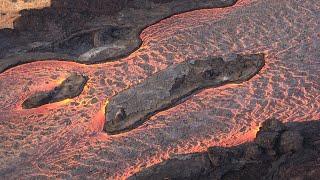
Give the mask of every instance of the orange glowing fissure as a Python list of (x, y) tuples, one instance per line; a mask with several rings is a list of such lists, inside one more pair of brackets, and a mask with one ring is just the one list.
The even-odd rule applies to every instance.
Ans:
[[(319, 39), (317, 32), (313, 29), (318, 19), (308, 13), (319, 10), (318, 1), (310, 1), (298, 2), (291, 0), (274, 3), (273, 0), (240, 0), (235, 6), (227, 8), (199, 10), (177, 15), (149, 27), (142, 32), (141, 37), (144, 43), (138, 50), (129, 56), (118, 61), (92, 65), (83, 65), (72, 62), (54, 61), (42, 61), (17, 66), (0, 74), (0, 125), (2, 144), (0, 149), (1, 169), (14, 164), (19, 171), (12, 173), (12, 178), (45, 176), (62, 178), (66, 175), (79, 176), (84, 175), (90, 178), (103, 177), (107, 179), (124, 179), (142, 169), (163, 161), (176, 154), (204, 151), (208, 146), (233, 146), (253, 139), (261, 122), (272, 116), (284, 121), (303, 121), (320, 119), (320, 69), (317, 55)], [(207, 89), (195, 95), (183, 103), (157, 114), (135, 130), (114, 136), (110, 136), (102, 132), (105, 119), (105, 108), (110, 98), (119, 92), (144, 80), (150, 75), (166, 68), (170, 65), (192, 58), (199, 59), (210, 55), (223, 56), (234, 52), (239, 53), (254, 53), (263, 52), (267, 53), (266, 65), (256, 77), (240, 85), (227, 85), (219, 88)], [(78, 97), (28, 110), (21, 108), (21, 103), (29, 96), (39, 91), (50, 89), (59, 84), (72, 72), (84, 74), (90, 78), (84, 90)], [(282, 26), (287, 22), (287, 29)], [(27, 168), (26, 163), (32, 164)], [(255, 11), (260, 8), (261, 12)]]

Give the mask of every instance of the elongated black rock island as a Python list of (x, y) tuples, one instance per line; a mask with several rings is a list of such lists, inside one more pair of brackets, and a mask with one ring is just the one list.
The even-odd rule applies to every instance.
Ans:
[(169, 67), (165, 70), (158, 72), (147, 79), (142, 83), (121, 92), (110, 99), (107, 107), (106, 108), (106, 122), (103, 130), (110, 134), (116, 134), (134, 129), (156, 113), (174, 106), (184, 101), (189, 96), (202, 89), (210, 87), (216, 87), (230, 83), (239, 83), (248, 80), (260, 71), (264, 65), (264, 54), (252, 54), (250, 55), (239, 55), (233, 60), (229, 61), (225, 61), (221, 58), (217, 57), (212, 57), (202, 60), (191, 60), (175, 65)]
[(46, 92), (40, 92), (36, 94), (33, 95), (24, 101), (22, 105), (23, 108), (26, 109), (36, 108), (46, 104), (53, 103), (65, 100), (66, 99), (73, 98), (77, 96), (82, 92), (84, 87), (88, 80), (88, 77), (78, 74), (72, 74), (67, 78), (58, 86), (53, 89), (53, 90)]

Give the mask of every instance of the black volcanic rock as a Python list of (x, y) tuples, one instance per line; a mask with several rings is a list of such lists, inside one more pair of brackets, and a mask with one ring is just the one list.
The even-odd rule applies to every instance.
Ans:
[(132, 180), (144, 180), (157, 179), (161, 180), (166, 179), (171, 177), (175, 177), (175, 179), (188, 179), (192, 177), (196, 179), (200, 179), (206, 177), (210, 174), (212, 170), (210, 166), (210, 161), (207, 153), (199, 153), (196, 154), (177, 155), (171, 159), (162, 163), (157, 166), (154, 166), (146, 170), (141, 173), (136, 174), (127, 179)]
[(88, 79), (87, 77), (83, 75), (73, 74), (66, 79), (60, 85), (56, 87), (52, 90), (47, 92), (40, 92), (30, 97), (22, 103), (23, 108), (27, 109), (36, 108), (46, 104), (57, 102), (67, 99), (76, 97), (77, 96), (82, 92), (85, 85)]
[[(235, 4), (237, 0), (131, 0), (88, 0), (70, 1), (54, 0), (51, 7), (39, 9), (24, 10), (20, 12), (21, 16), (14, 21), (14, 30), (16, 33), (9, 35), (5, 35), (5, 30), (0, 30), (0, 36), (4, 35), (0, 42), (0, 65), (5, 64), (6, 68), (0, 69), (0, 72), (13, 66), (38, 60), (51, 59), (57, 57), (68, 61), (72, 60), (78, 62), (88, 64), (103, 62), (110, 60), (115, 60), (128, 55), (141, 46), (142, 42), (139, 36), (141, 31), (145, 28), (163, 19), (176, 14), (203, 8), (211, 8), (226, 7)], [(18, 62), (10, 60), (22, 56), (24, 58)], [(40, 54), (36, 57), (34, 54)]]
[(184, 62), (170, 67), (149, 77), (142, 83), (121, 92), (110, 99), (107, 107), (106, 108), (106, 122), (103, 129), (110, 134), (116, 134), (133, 129), (145, 122), (148, 118), (158, 112), (169, 108), (180, 103), (188, 97), (196, 92), (205, 88), (216, 87), (229, 83), (240, 83), (249, 79), (258, 73), (264, 65), (264, 54), (253, 54), (251, 55), (238, 55), (236, 59), (232, 61), (225, 61), (221, 58), (208, 58), (204, 60), (193, 60)]
[(280, 138), (281, 134), (285, 129), (284, 125), (279, 121), (273, 118), (271, 118), (262, 123), (262, 126), (261, 126), (259, 131), (256, 136), (255, 143), (261, 147), (264, 148), (267, 153), (272, 156), (276, 156), (279, 149)]
[(268, 119), (268, 120), (263, 122), (259, 132), (277, 132), (277, 133), (281, 132), (285, 130), (285, 126), (281, 122), (274, 118), (270, 118), (272, 119)]
[[(268, 135), (263, 133), (272, 132), (278, 132), (281, 138), (280, 142), (275, 144), (273, 148), (282, 150), (277, 152), (276, 157), (268, 153), (265, 147), (269, 148), (269, 141), (259, 141), (257, 145), (257, 138), (252, 142), (243, 144), (236, 146), (227, 148), (223, 147), (212, 147), (208, 148), (208, 154), (211, 164), (202, 163), (204, 171), (210, 174), (194, 173), (190, 173), (183, 179), (198, 179), (202, 175), (200, 179), (220, 179), (224, 180), (259, 179), (309, 179), (314, 180), (318, 179), (320, 172), (319, 164), (320, 146), (319, 140), (320, 136), (320, 120), (316, 121), (287, 123), (286, 125), (275, 119), (267, 119), (256, 136), (261, 136)], [(180, 179), (174, 172), (186, 172), (191, 171), (195, 172), (192, 166), (180, 166), (186, 163), (191, 164), (200, 162), (198, 156), (204, 156), (205, 153), (193, 153), (195, 154), (180, 155), (180, 159), (172, 158), (164, 162), (141, 171), (133, 175), (131, 179), (142, 179), (147, 178), (151, 179), (159, 177), (165, 177), (168, 179)], [(184, 155), (186, 159), (182, 159)], [(156, 170), (161, 169), (161, 171)]]
[(303, 147), (303, 138), (300, 133), (299, 131), (285, 131), (285, 132), (281, 134), (280, 143), (279, 148), (282, 153), (285, 153), (296, 152), (302, 149)]
[(99, 58), (107, 58), (114, 57), (114, 58), (123, 56), (123, 54), (128, 54), (141, 45), (141, 39), (136, 37), (138, 33), (135, 28), (127, 26), (120, 27), (116, 26), (106, 26), (100, 29), (93, 29), (89, 31), (80, 32), (70, 35), (67, 39), (54, 43), (47, 47), (39, 47), (32, 50), (33, 52), (40, 51), (46, 52), (47, 50), (52, 51), (58, 51), (63, 54), (68, 54), (76, 57), (79, 56), (78, 62), (91, 63), (95, 63), (99, 61)]
[(218, 166), (226, 164), (229, 164), (235, 161), (237, 161), (237, 156), (238, 158), (241, 153), (238, 149), (232, 149), (221, 147), (217, 147), (216, 146), (208, 148), (208, 152), (210, 160), (213, 166)]
[(255, 160), (261, 158), (261, 157), (263, 154), (262, 148), (259, 145), (255, 144), (251, 144), (246, 148), (246, 152), (245, 150), (244, 155), (245, 159), (251, 160)]
[(52, 6), (56, 8), (65, 9), (70, 9), (76, 11), (88, 11), (92, 13), (101, 14), (112, 14), (117, 12), (124, 8), (128, 0), (75, 0), (52, 0)]
[(220, 178), (226, 173), (230, 171), (239, 170), (243, 167), (244, 163), (241, 162), (241, 158), (243, 153), (242, 149), (236, 148), (233, 149), (221, 147), (209, 147), (208, 150), (208, 154), (213, 167), (219, 167), (219, 171), (213, 171), (210, 176), (211, 176), (215, 178)]
[(257, 144), (261, 147), (266, 149), (269, 150), (273, 151), (276, 146), (278, 143), (280, 138), (280, 134), (276, 132), (259, 132), (255, 140), (256, 144)]

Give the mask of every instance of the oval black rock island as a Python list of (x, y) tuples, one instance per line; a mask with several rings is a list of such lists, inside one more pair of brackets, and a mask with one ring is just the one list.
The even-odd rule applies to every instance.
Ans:
[(165, 110), (182, 102), (188, 97), (200, 90), (211, 87), (216, 87), (231, 83), (240, 83), (248, 80), (258, 73), (261, 70), (265, 63), (264, 58), (264, 54), (252, 54), (248, 55), (239, 55), (233, 60), (229, 61), (225, 61), (221, 58), (217, 57), (212, 57), (202, 60), (191, 60), (172, 66), (149, 77), (142, 83), (121, 92), (110, 99), (107, 107), (106, 108), (106, 122), (103, 129), (109, 134), (117, 134), (131, 130), (139, 126), (149, 118), (158, 112)]

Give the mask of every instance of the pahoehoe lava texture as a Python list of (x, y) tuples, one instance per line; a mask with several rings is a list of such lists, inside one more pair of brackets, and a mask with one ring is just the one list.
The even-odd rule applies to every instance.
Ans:
[(82, 92), (85, 85), (89, 78), (83, 75), (75, 74), (73, 74), (66, 79), (60, 85), (56, 87), (52, 90), (47, 92), (40, 92), (30, 97), (26, 100), (23, 102), (22, 106), (25, 110), (26, 109), (36, 108), (46, 104), (58, 102), (66, 99), (73, 98), (77, 96)]
[(103, 6), (98, 8), (103, 11), (95, 12), (83, 8), (84, 4), (79, 9), (67, 7), (68, 8), (55, 7), (33, 10), (22, 10), (20, 18), (15, 21), (14, 31), (7, 29), (0, 31), (0, 72), (1, 72), (13, 66), (38, 60), (57, 59), (88, 64), (97, 63), (109, 60), (114, 60), (128, 55), (140, 47), (142, 42), (139, 36), (142, 30), (151, 25), (163, 19), (179, 13), (205, 8), (217, 8), (230, 6), (236, 3), (237, 0), (169, 0), (149, 1), (141, 0), (137, 0), (114, 4), (106, 3), (101, 3), (97, 0), (89, 3), (92, 4), (100, 4)]
[[(173, 16), (147, 28), (140, 34), (144, 44), (131, 55), (118, 61), (92, 65), (87, 65), (71, 62), (46, 61), (30, 63), (12, 68), (0, 74), (0, 166), (0, 176), (6, 179), (73, 179), (80, 179), (85, 177), (89, 179), (125, 179), (137, 172), (166, 160), (174, 154), (183, 154), (207, 151), (207, 147), (216, 146), (228, 147), (252, 140), (259, 123), (271, 117), (277, 117), (284, 122), (320, 120), (320, 68), (319, 64), (320, 50), (320, 0), (315, 0), (240, 0), (233, 7), (194, 11)], [(223, 56), (234, 53), (249, 53), (264, 52), (266, 56), (266, 65), (253, 79), (236, 85), (225, 85), (220, 87), (206, 89), (192, 96), (184, 102), (165, 111), (159, 112), (133, 131), (113, 136), (103, 133), (105, 101), (122, 91), (143, 82), (150, 76), (172, 65), (191, 59), (199, 60), (209, 56)], [(83, 92), (76, 98), (34, 109), (21, 109), (20, 106), (25, 99), (41, 90), (46, 91), (58, 86), (58, 81), (69, 76), (72, 72), (84, 74), (90, 78)], [(309, 166), (316, 169), (320, 166)]]
[(123, 91), (111, 98), (106, 108), (106, 122), (104, 128), (105, 131), (110, 134), (115, 134), (130, 130), (140, 125), (144, 122), (151, 116), (158, 112), (169, 108), (183, 101), (185, 98), (199, 90), (210, 87), (217, 87), (229, 83), (240, 83), (249, 79), (259, 72), (265, 64), (264, 59), (264, 54), (252, 54), (248, 55), (237, 55), (235, 59), (227, 61), (217, 57), (210, 57), (204, 60), (191, 60), (175, 65), (168, 67), (166, 70), (158, 72), (147, 79), (142, 83)]
[(129, 179), (137, 179), (141, 180), (146, 179), (209, 179), (229, 180), (252, 179), (317, 179), (320, 174), (320, 169), (316, 167), (318, 163), (318, 157), (320, 154), (319, 138), (320, 122), (316, 121), (283, 124), (279, 121), (275, 119), (268, 119), (262, 125), (253, 142), (243, 144), (229, 148), (214, 146), (208, 148), (207, 152), (177, 155), (164, 162), (160, 163), (133, 175)]

